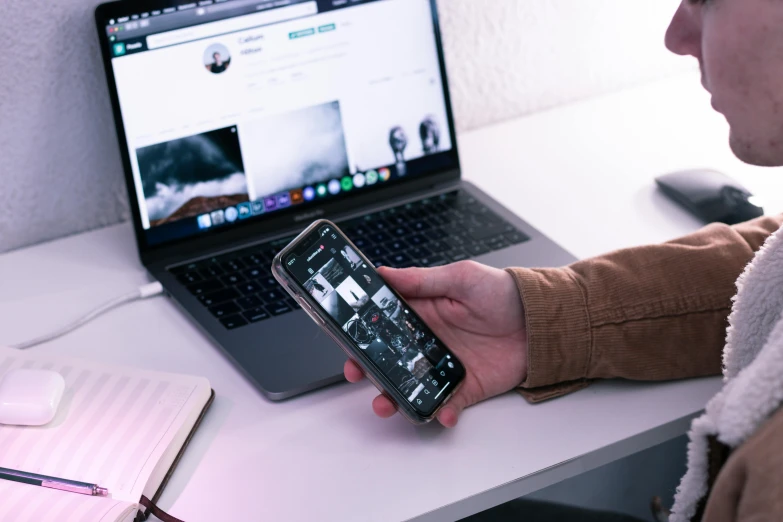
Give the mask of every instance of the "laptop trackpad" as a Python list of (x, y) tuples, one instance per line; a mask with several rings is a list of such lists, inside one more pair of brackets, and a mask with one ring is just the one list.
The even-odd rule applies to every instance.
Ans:
[(276, 400), (317, 388), (329, 383), (343, 380), (342, 373), (346, 355), (302, 310), (281, 316), (239, 329), (233, 332), (231, 342), (225, 343), (226, 348), (253, 380), (257, 382), (270, 399)]

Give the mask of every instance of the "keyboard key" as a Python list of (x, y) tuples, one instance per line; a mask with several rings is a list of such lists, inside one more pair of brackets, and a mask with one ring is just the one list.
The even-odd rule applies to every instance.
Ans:
[(444, 213), (449, 210), (449, 206), (439, 201), (434, 201), (428, 206), (434, 214), (432, 215), (439, 215)]
[(452, 249), (458, 249), (463, 248), (466, 242), (464, 239), (458, 236), (451, 236), (443, 241)]
[(278, 316), (292, 311), (291, 307), (283, 301), (279, 301), (281, 302), (276, 302), (268, 304), (266, 308), (273, 316)]
[(368, 240), (362, 237), (358, 237), (353, 239), (352, 240), (356, 247), (362, 250), (363, 250), (369, 246), (369, 244)]
[(456, 202), (459, 207), (468, 209), (476, 205), (480, 205), (476, 199), (472, 196), (465, 192), (459, 191), (457, 195)]
[(264, 277), (269, 273), (265, 269), (259, 268), (253, 268), (242, 273), (245, 279), (251, 281)]
[(429, 248), (432, 252), (437, 253), (442, 253), (451, 249), (444, 241), (432, 241), (427, 244), (427, 248)]
[(470, 256), (461, 249), (456, 249), (448, 251), (444, 255), (452, 262), (457, 262), (469, 259)]
[(489, 252), (489, 249), (481, 243), (473, 243), (465, 246), (466, 251), (473, 256), (477, 256)]
[(475, 206), (471, 211), (474, 216), (487, 217), (494, 219), (497, 219), (495, 215), (491, 212), (489, 208), (483, 205), (479, 204), (479, 205)]
[(300, 307), (298, 303), (292, 298), (288, 297), (285, 301), (293, 310), (299, 309)]
[(350, 236), (364, 236), (368, 234), (368, 230), (363, 226), (350, 226), (349, 228), (345, 229), (345, 233)]
[(253, 282), (247, 282), (239, 284), (236, 288), (244, 295), (250, 295), (255, 294), (260, 291), (261, 291), (261, 287), (257, 284)]
[(222, 304), (214, 306), (209, 309), (210, 311), (215, 317), (220, 318), (230, 316), (237, 313), (241, 311), (240, 307), (232, 301), (229, 301)]
[(388, 249), (390, 253), (395, 253), (403, 251), (411, 247), (406, 241), (400, 239), (392, 241), (388, 242), (383, 245)]
[(378, 259), (374, 259), (373, 261), (373, 265), (377, 268), (381, 267), (382, 266), (391, 266), (390, 262), (385, 258), (382, 258)]
[(427, 221), (433, 226), (439, 227), (445, 225), (449, 223), (448, 219), (439, 215), (435, 214), (436, 215), (428, 215)]
[(515, 244), (521, 243), (529, 240), (530, 238), (521, 233), (517, 232), (515, 233), (505, 234), (504, 238), (505, 237), (510, 243)]
[(408, 220), (404, 214), (400, 213), (396, 213), (389, 216), (387, 219), (391, 225), (395, 227), (400, 225), (404, 226), (408, 224)]
[(445, 257), (440, 255), (434, 255), (427, 258), (423, 258), (418, 261), (422, 266), (429, 267), (434, 267), (443, 266), (449, 264), (449, 260)]
[(247, 267), (243, 264), (240, 260), (236, 259), (221, 263), (220, 266), (226, 274), (237, 272)]
[(205, 294), (224, 288), (224, 286), (217, 278), (212, 280), (204, 281), (187, 286), (187, 289), (193, 294), (197, 296)]
[(499, 250), (506, 247), (511, 244), (502, 236), (498, 236), (487, 240), (486, 239), (485, 244), (492, 250)]
[(420, 246), (427, 243), (428, 239), (421, 235), (416, 234), (418, 235), (409, 236), (407, 239), (410, 244), (414, 246)]
[(261, 261), (261, 266), (269, 267), (272, 263), (274, 255), (269, 252), (265, 250), (261, 250), (256, 253), (256, 255)]
[(366, 255), (372, 258), (376, 258), (386, 256), (390, 252), (383, 246), (375, 246), (370, 248), (365, 251)]
[(258, 322), (267, 319), (271, 317), (267, 310), (263, 307), (259, 307), (243, 312), (242, 315), (246, 320), (252, 323)]
[(428, 230), (432, 227), (427, 222), (422, 220), (423, 221), (416, 221), (410, 224), (409, 227), (415, 232), (422, 232), (426, 230)]
[(412, 233), (410, 229), (404, 226), (397, 226), (391, 229), (390, 228), (391, 235), (398, 238), (402, 238), (406, 237)]
[(236, 285), (245, 281), (245, 277), (239, 273), (234, 273), (218, 278), (227, 286), (232, 286)]
[(424, 232), (424, 236), (431, 240), (442, 240), (450, 236), (449, 234), (443, 230), (439, 228), (433, 228)]
[(240, 294), (233, 288), (227, 288), (199, 296), (199, 299), (205, 306), (210, 307), (240, 297)]
[(370, 221), (366, 222), (365, 224), (370, 231), (379, 232), (383, 232), (387, 231), (390, 227), (388, 223), (384, 220), (375, 215), (370, 215)]
[(233, 315), (229, 317), (221, 318), (220, 321), (226, 329), (234, 329), (248, 324), (248, 321), (240, 315)]
[(504, 226), (499, 224), (498, 225), (494, 225), (478, 227), (471, 227), (466, 230), (467, 235), (474, 240), (483, 240), (502, 234), (504, 231)]
[(260, 307), (262, 303), (261, 299), (253, 295), (248, 295), (236, 300), (236, 303), (244, 310), (249, 310)]
[(389, 260), (392, 266), (397, 267), (406, 263), (412, 263), (413, 259), (405, 253), (400, 253), (389, 256)]
[(473, 222), (468, 220), (462, 219), (461, 218), (452, 220), (447, 224), (441, 227), (447, 234), (452, 235), (457, 235), (462, 236), (467, 228), (473, 226)]
[(260, 279), (255, 282), (261, 286), (264, 290), (277, 289), (279, 288), (279, 284), (274, 277), (270, 275)]
[(285, 299), (285, 296), (281, 290), (273, 289), (269, 289), (271, 290), (266, 290), (259, 293), (258, 296), (260, 298), (266, 303), (273, 303), (277, 301), (281, 301)]
[(410, 207), (412, 208), (406, 210), (404, 214), (407, 217), (409, 226), (412, 223), (421, 220), (426, 217), (426, 213), (414, 207)]
[(183, 284), (187, 285), (199, 282), (204, 280), (204, 278), (198, 271), (195, 270), (191, 271), (185, 272), (177, 276), (177, 279)]
[(185, 265), (181, 265), (170, 269), (168, 271), (175, 275), (181, 275), (185, 273), (194, 271), (199, 268), (199, 263), (195, 262), (196, 263), (190, 263)]
[(240, 258), (246, 266), (253, 267), (265, 266), (267, 264), (265, 259), (258, 255), (251, 255)]
[(217, 263), (210, 263), (203, 266), (199, 270), (204, 279), (209, 279), (217, 277), (224, 274), (224, 272)]
[(392, 239), (387, 233), (383, 232), (375, 232), (377, 233), (373, 233), (368, 236), (373, 242), (378, 243), (383, 243), (388, 241)]
[(427, 257), (433, 255), (432, 251), (425, 247), (416, 247), (407, 251), (408, 255), (415, 259), (419, 259)]

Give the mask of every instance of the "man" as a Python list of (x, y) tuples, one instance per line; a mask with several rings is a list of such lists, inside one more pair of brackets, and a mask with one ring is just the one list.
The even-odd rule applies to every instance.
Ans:
[(213, 63), (209, 67), (210, 72), (217, 74), (225, 71), (229, 65), (228, 61), (224, 62), (220, 53), (216, 51), (213, 54)]
[[(559, 269), (495, 269), (469, 262), (433, 269), (382, 270), (384, 278), (408, 298), (427, 323), (464, 362), (468, 371), (464, 385), (437, 417), (445, 427), (454, 427), (463, 408), (516, 388), (531, 402), (549, 399), (586, 387), (592, 380), (606, 378), (661, 380), (719, 374), (723, 368), (727, 387), (708, 405), (705, 415), (693, 423), (688, 469), (676, 496), (671, 521), (783, 520), (783, 320), (783, 234), (775, 234), (783, 219), (767, 217), (733, 227), (713, 224), (690, 236), (661, 245), (624, 250)], [(783, 166), (783, 3), (779, 0), (683, 0), (666, 34), (667, 48), (678, 54), (695, 56), (701, 65), (703, 86), (712, 94), (712, 106), (725, 116), (731, 128), (730, 145), (737, 157), (752, 165)], [(590, 514), (562, 511), (558, 514), (519, 516), (519, 520), (610, 520)], [(373, 401), (373, 410), (383, 418), (395, 414), (395, 407), (381, 395)], [(363, 378), (358, 368), (347, 362), (344, 374), (353, 383)], [(726, 324), (731, 310), (730, 327), (726, 344)], [(740, 291), (732, 310), (732, 299), (738, 286)]]

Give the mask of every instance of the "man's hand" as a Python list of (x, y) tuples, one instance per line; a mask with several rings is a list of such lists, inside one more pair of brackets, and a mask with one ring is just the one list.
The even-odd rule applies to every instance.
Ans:
[[(425, 322), (466, 367), (467, 373), (463, 385), (438, 414), (438, 419), (445, 427), (454, 427), (462, 410), (481, 401), (506, 392), (521, 384), (527, 373), (527, 338), (522, 303), (513, 277), (507, 272), (469, 261), (437, 268), (379, 269), (380, 273), (387, 283), (398, 291)], [(385, 418), (395, 415), (396, 407), (386, 396), (380, 395), (373, 400), (373, 409), (378, 416)], [(364, 377), (363, 372), (351, 361), (347, 361), (344, 371), (348, 381), (357, 383)]]

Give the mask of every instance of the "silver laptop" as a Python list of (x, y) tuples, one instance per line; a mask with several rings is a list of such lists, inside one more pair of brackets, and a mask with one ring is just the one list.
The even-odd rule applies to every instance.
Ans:
[(96, 19), (123, 162), (141, 261), (183, 311), (269, 399), (279, 400), (341, 381), (344, 355), (278, 286), (269, 271), (272, 256), (316, 217), (334, 220), (378, 266), (437, 266), (470, 258), (495, 266), (562, 266), (575, 258), (473, 185), (462, 181), (435, 0), (137, 0), (124, 0), (98, 6)]

